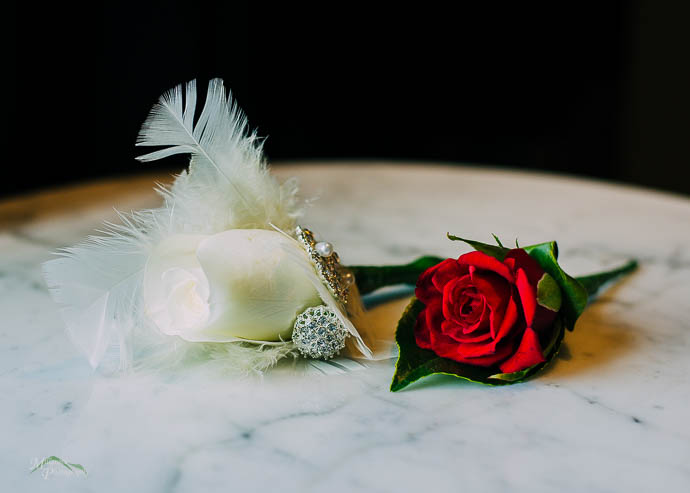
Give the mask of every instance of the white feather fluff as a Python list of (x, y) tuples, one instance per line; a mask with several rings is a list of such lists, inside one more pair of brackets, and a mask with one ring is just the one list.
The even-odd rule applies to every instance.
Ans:
[(187, 83), (185, 89), (180, 85), (164, 94), (156, 104), (143, 126), (137, 141), (138, 146), (160, 146), (164, 148), (140, 157), (140, 161), (150, 161), (181, 153), (191, 153), (190, 171), (180, 173), (171, 187), (159, 187), (158, 191), (165, 201), (162, 207), (121, 216), (122, 225), (107, 225), (106, 230), (80, 244), (59, 252), (60, 258), (44, 263), (45, 277), (54, 299), (62, 306), (61, 312), (71, 337), (87, 356), (93, 367), (99, 366), (109, 346), (119, 349), (119, 368), (142, 367), (157, 368), (183, 360), (213, 359), (227, 361), (227, 367), (243, 372), (260, 371), (272, 365), (279, 358), (294, 354), (292, 344), (257, 346), (244, 343), (202, 344), (189, 342), (157, 332), (143, 314), (140, 292), (142, 273), (151, 249), (164, 237), (177, 233), (213, 234), (233, 228), (270, 229), (274, 226), (291, 232), (301, 212), (294, 180), (281, 184), (270, 174), (263, 156), (261, 142), (255, 133), (248, 133), (246, 118), (227, 95), (222, 80), (216, 79), (210, 82), (205, 104), (195, 124), (194, 119), (197, 101), (195, 81)]

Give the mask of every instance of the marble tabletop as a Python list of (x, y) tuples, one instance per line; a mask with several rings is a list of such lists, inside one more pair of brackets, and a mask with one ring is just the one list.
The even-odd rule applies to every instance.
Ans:
[[(335, 244), (345, 264), (401, 263), (426, 253), (454, 257), (468, 250), (445, 239), (445, 232), (490, 241), (490, 233), (525, 244), (557, 239), (564, 268), (573, 275), (587, 274), (637, 257), (642, 265), (637, 272), (603, 294), (581, 317), (574, 332), (568, 333), (560, 356), (545, 372), (523, 384), (492, 388), (444, 376), (430, 377), (397, 394), (388, 391), (395, 360), (370, 363), (360, 369), (327, 376), (274, 371), (262, 378), (224, 379), (203, 372), (109, 376), (93, 371), (68, 340), (41, 276), (40, 265), (56, 249), (76, 242), (115, 215), (113, 207), (124, 211), (157, 205), (151, 176), (131, 177), (69, 188), (0, 202), (0, 437), (0, 490), (10, 492), (59, 491), (82, 492), (346, 491), (397, 492), (485, 491), (576, 492), (690, 491), (690, 199), (642, 189), (565, 177), (463, 166), (370, 163), (296, 164), (275, 166), (277, 175), (300, 177), (304, 196), (318, 196), (304, 223)], [(83, 465), (89, 475), (71, 472), (55, 464), (31, 474), (30, 468), (47, 455)], [(393, 328), (406, 299), (375, 307), (382, 326)]]

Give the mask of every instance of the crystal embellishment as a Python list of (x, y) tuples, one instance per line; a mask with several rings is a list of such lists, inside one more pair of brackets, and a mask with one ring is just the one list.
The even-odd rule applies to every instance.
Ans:
[(341, 266), (338, 255), (333, 249), (332, 244), (325, 242), (316, 242), (314, 235), (310, 230), (298, 226), (296, 229), (296, 236), (306, 250), (315, 266), (318, 273), (322, 281), (341, 304), (346, 305), (348, 299), (350, 286), (354, 280), (352, 274)]
[(345, 342), (348, 332), (332, 310), (322, 304), (321, 306), (308, 308), (297, 317), (293, 330), (292, 339), (297, 348), (304, 356), (317, 359), (329, 359), (338, 354), (345, 346)]

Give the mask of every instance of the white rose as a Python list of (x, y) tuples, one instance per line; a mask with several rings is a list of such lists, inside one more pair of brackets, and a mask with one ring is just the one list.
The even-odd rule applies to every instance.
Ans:
[(307, 255), (298, 243), (275, 231), (236, 229), (212, 235), (172, 235), (161, 242), (153, 251), (146, 265), (143, 286), (144, 306), (146, 313), (162, 333), (177, 336), (189, 341), (226, 342), (239, 339), (262, 341), (276, 341), (290, 338), (296, 316), (307, 308), (322, 303), (317, 290), (299, 265), (291, 259), (291, 255)]

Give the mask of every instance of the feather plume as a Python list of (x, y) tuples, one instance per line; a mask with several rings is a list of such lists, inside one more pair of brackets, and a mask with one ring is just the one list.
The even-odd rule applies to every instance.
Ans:
[(182, 173), (167, 197), (173, 200), (176, 214), (181, 217), (186, 228), (196, 233), (217, 232), (234, 228), (265, 229), (270, 222), (283, 229), (292, 230), (298, 213), (295, 183), (291, 181), (281, 186), (269, 171), (262, 153), (262, 142), (254, 132), (248, 132), (246, 118), (226, 93), (221, 79), (210, 80), (205, 104), (196, 124), (193, 119), (196, 109), (196, 89), (194, 80), (188, 83), (184, 92), (181, 85), (165, 93), (155, 105), (143, 125), (137, 140), (137, 146), (162, 146), (166, 148), (138, 157), (140, 161), (147, 162), (182, 153), (191, 153), (190, 173)]

